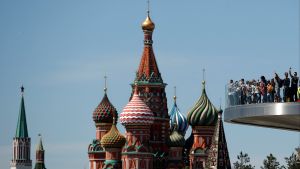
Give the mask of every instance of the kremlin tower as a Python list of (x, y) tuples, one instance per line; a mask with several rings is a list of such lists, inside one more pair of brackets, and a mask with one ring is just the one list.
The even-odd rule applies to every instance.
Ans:
[(13, 156), (11, 162), (11, 169), (31, 169), (32, 167), (32, 162), (30, 158), (30, 154), (31, 140), (28, 134), (27, 126), (25, 109), (24, 98), (24, 88), (22, 85), (21, 90), (21, 101), (17, 126), (15, 137), (13, 139)]
[(37, 143), (36, 152), (36, 161), (34, 169), (46, 169), (44, 162), (44, 154), (45, 152), (43, 147), (41, 135), (39, 135), (40, 137), (38, 145)]

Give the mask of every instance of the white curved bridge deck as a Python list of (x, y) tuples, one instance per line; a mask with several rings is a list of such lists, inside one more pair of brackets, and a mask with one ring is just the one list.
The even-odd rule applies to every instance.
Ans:
[(300, 131), (300, 102), (294, 102), (292, 103), (270, 103), (252, 104), (232, 106), (225, 109), (224, 115), (224, 119), (226, 122), (242, 124), (253, 125), (257, 126), (266, 127), (289, 130)]

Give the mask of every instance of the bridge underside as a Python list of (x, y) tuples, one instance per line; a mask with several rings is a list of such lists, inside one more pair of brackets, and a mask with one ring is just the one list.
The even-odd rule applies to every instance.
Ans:
[(225, 109), (224, 118), (226, 122), (258, 126), (289, 130), (300, 131), (300, 103), (265, 103), (263, 104), (257, 104), (241, 105), (229, 107)]

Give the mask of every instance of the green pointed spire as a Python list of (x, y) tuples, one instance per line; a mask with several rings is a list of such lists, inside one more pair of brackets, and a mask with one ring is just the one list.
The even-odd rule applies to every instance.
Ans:
[(27, 126), (26, 117), (24, 101), (24, 97), (23, 96), (24, 92), (24, 88), (22, 85), (21, 90), (21, 92), (22, 94), (20, 107), (18, 121), (17, 126), (16, 133), (15, 137), (18, 138), (24, 138), (28, 137), (28, 133)]

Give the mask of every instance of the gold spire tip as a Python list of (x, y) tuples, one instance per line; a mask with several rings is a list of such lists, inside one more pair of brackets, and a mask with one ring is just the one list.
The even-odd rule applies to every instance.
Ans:
[(105, 83), (104, 87), (105, 85), (104, 90), (105, 94), (107, 91), (107, 76), (106, 75), (104, 76), (105, 82)]
[(173, 97), (175, 103), (177, 98), (176, 91), (176, 86), (174, 86), (174, 96)]

